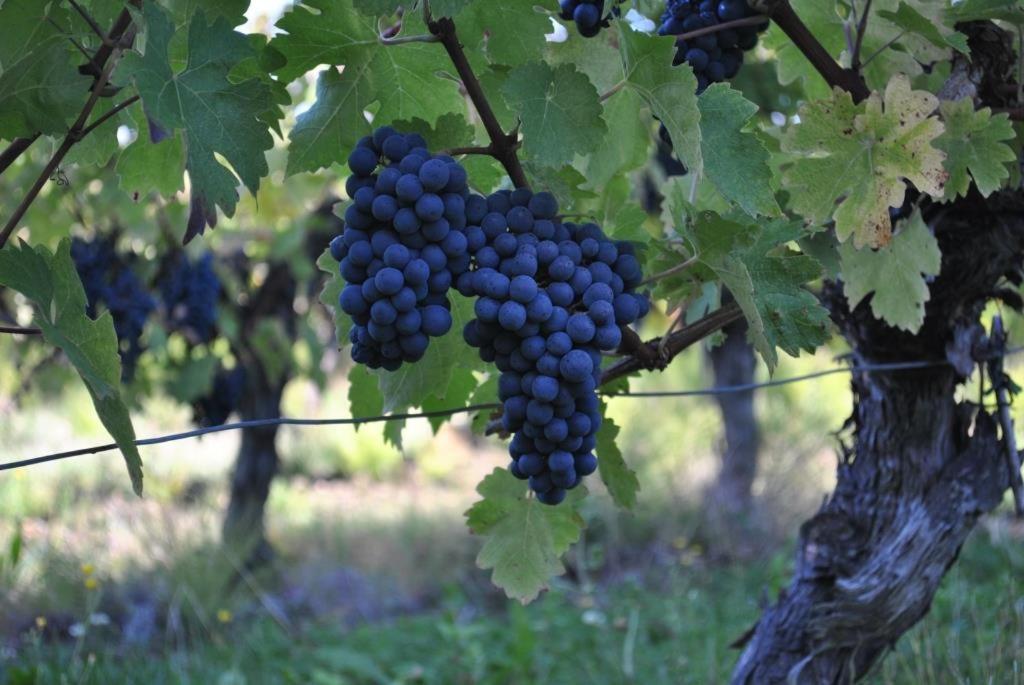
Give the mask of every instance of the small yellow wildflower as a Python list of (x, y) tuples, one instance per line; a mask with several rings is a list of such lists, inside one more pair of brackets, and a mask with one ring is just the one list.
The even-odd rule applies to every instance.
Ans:
[(225, 624), (232, 622), (233, 618), (232, 612), (226, 609), (219, 609), (216, 615), (217, 619), (220, 623)]
[(95, 568), (93, 564), (89, 563), (83, 563), (81, 566), (81, 571), (84, 576), (91, 576), (95, 573)]
[(38, 630), (43, 631), (47, 626), (48, 622), (46, 616), (37, 616), (35, 620), (35, 624)]
[(99, 585), (99, 581), (94, 577), (90, 576), (85, 579), (84, 585), (87, 590), (92, 591), (98, 589)]

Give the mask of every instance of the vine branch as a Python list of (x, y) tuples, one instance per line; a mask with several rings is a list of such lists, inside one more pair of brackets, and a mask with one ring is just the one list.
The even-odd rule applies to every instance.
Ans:
[(0, 154), (0, 175), (26, 150), (31, 146), (34, 141), (40, 137), (41, 133), (36, 133), (31, 136), (15, 138)]
[(0, 333), (22, 335), (38, 335), (42, 334), (42, 330), (38, 328), (30, 327), (13, 326), (0, 324)]
[(457, 35), (455, 25), (451, 18), (443, 17), (436, 20), (428, 18), (428, 26), (431, 34), (437, 37), (444, 47), (481, 119), (491, 141), (489, 154), (501, 163), (516, 187), (528, 187), (529, 184), (516, 152), (518, 145), (518, 132), (506, 133), (502, 128), (471, 66)]
[(864, 8), (857, 25), (856, 34), (856, 40), (852, 51), (851, 64), (852, 69), (859, 72), (861, 67), (860, 58), (864, 36), (866, 32), (869, 14), (871, 9), (872, 0), (866, 0)]
[(757, 6), (764, 10), (796, 46), (831, 87), (841, 89), (850, 93), (857, 103), (870, 96), (870, 91), (862, 77), (857, 71), (841, 67), (807, 27), (793, 9), (788, 0), (762, 0)]
[[(87, 72), (97, 65), (103, 65), (90, 90), (89, 97), (78, 116), (59, 146), (0, 232), (0, 249), (2, 249), (46, 182), (72, 147), (83, 138), (86, 133), (93, 130), (95, 126), (87, 127), (88, 119), (103, 93), (119, 57), (128, 42), (125, 38), (132, 21), (130, 14), (126, 7), (121, 13), (103, 44), (97, 52), (94, 63), (83, 65)], [(138, 6), (142, 0), (130, 0), (133, 5)], [(102, 123), (103, 116), (98, 123)]]

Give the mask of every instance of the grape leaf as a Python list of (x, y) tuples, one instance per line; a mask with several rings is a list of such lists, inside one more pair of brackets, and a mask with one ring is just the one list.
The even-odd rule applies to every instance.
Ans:
[(376, 18), (381, 16), (394, 14), (399, 7), (404, 4), (402, 0), (353, 0), (353, 5), (356, 10), (363, 14)]
[[(471, 395), (477, 386), (477, 381), (472, 371), (468, 369), (455, 369), (447, 387), (441, 394), (428, 396), (422, 403), (421, 407), (424, 412), (446, 410), (466, 406)], [(444, 416), (440, 415), (431, 417), (428, 420), (435, 436), (444, 423), (451, 420), (451, 415)]]
[(492, 582), (503, 589), (508, 596), (525, 604), (537, 597), (541, 590), (547, 588), (550, 578), (565, 573), (560, 557), (579, 537), (585, 523), (576, 508), (585, 495), (585, 488), (580, 487), (570, 491), (565, 501), (557, 506), (545, 506), (535, 498), (526, 496), (526, 484), (516, 479), (506, 469), (496, 469), (481, 481), (477, 490), (483, 498), (466, 511), (467, 524), (474, 534), (485, 536), (486, 540), (477, 557), (477, 565), (484, 570), (493, 569)]
[(940, 48), (952, 48), (965, 55), (970, 54), (966, 36), (958, 31), (946, 33), (940, 30), (941, 24), (936, 24), (933, 19), (925, 16), (915, 8), (906, 2), (900, 2), (896, 11), (883, 9), (878, 11), (878, 15), (906, 31), (919, 35), (933, 45)]
[[(350, 369), (348, 375), (349, 386), (348, 395), (351, 417), (356, 418), (364, 418), (382, 415), (383, 409), (383, 399), (378, 386), (377, 378), (364, 365), (354, 364)], [(353, 424), (357, 431), (361, 424)]]
[(289, 151), (285, 174), (290, 175), (304, 171), (314, 171), (337, 162), (343, 162), (358, 139), (370, 133), (371, 127), (363, 115), (363, 108), (368, 96), (369, 85), (364, 79), (366, 64), (358, 67), (347, 68), (341, 73), (333, 69), (326, 69), (319, 74), (316, 86), (316, 100), (313, 106), (298, 116), (289, 137)]
[(30, 136), (38, 132), (57, 136), (67, 131), (71, 120), (77, 115), (86, 99), (90, 78), (79, 73), (71, 60), (70, 43), (60, 29), (70, 23), (68, 12), (62, 4), (40, 2), (36, 0), (7, 0), (0, 4), (0, 139), (12, 139), (19, 136)]
[(405, 363), (396, 371), (378, 370), (374, 372), (378, 377), (381, 392), (384, 398), (383, 411), (388, 413), (410, 407), (421, 406), (426, 399), (432, 396), (443, 398), (454, 376), (462, 370), (474, 370), (482, 367), (477, 354), (468, 354), (462, 335), (463, 328), (470, 319), (474, 318), (472, 302), (466, 298), (454, 298), (451, 310), (453, 321), (452, 329), (443, 336), (431, 339), (426, 353), (422, 359), (414, 364)]
[(972, 177), (982, 197), (987, 197), (1001, 186), (1009, 177), (1009, 171), (1006, 165), (1018, 159), (1016, 153), (1004, 141), (1013, 140), (1015, 133), (1006, 113), (993, 116), (989, 108), (975, 110), (970, 98), (955, 101), (944, 101), (940, 106), (940, 111), (946, 130), (935, 142), (935, 146), (946, 154), (945, 167), (949, 174), (949, 180), (945, 189), (945, 200), (967, 195)]
[[(234, 84), (227, 78), (234, 65), (252, 57), (253, 49), (244, 35), (233, 30), (228, 19), (221, 17), (208, 24), (204, 11), (198, 11), (189, 22), (187, 28), (187, 62), (183, 70), (176, 72), (170, 60), (170, 46), (175, 37), (175, 27), (167, 14), (157, 3), (149, 2), (142, 7), (147, 33), (145, 55), (133, 53), (126, 56), (123, 66), (135, 83), (148, 116), (166, 130), (182, 130), (186, 152), (186, 168), (191, 179), (193, 206), (203, 207), (208, 216), (220, 207), (227, 216), (232, 216), (238, 199), (236, 175), (252, 193), (256, 193), (260, 180), (269, 170), (264, 152), (273, 146), (273, 139), (262, 116), (275, 105), (270, 88), (255, 77)], [(190, 225), (186, 241), (203, 228)], [(230, 169), (216, 160), (219, 153), (230, 165)]]
[[(383, 123), (417, 117), (432, 125), (444, 114), (465, 111), (465, 103), (454, 80), (438, 77), (450, 67), (443, 49), (434, 44), (418, 43), (389, 46), (379, 43), (375, 18), (364, 16), (355, 11), (350, 0), (309, 0), (286, 14), (277, 26), (288, 33), (274, 37), (270, 45), (287, 58), (287, 63), (275, 72), (282, 81), (289, 81), (322, 64), (344, 66), (343, 72), (328, 68), (318, 79), (316, 101), (310, 109), (299, 116), (290, 137), (287, 174), (314, 170), (346, 159), (355, 142), (370, 129), (363, 113), (375, 104), (375, 118)], [(426, 30), (418, 13), (409, 13), (404, 20), (403, 33), (421, 33)]]
[(947, 22), (952, 23), (980, 20), (1002, 20), (1019, 26), (1024, 24), (1024, 7), (1019, 0), (964, 0), (947, 8)]
[(44, 246), (31, 247), (26, 243), (10, 244), (0, 252), (0, 284), (23, 294), (32, 304), (34, 312), (33, 323), (40, 328), (46, 341), (64, 352), (86, 385), (99, 418), (120, 449), (125, 460), (135, 493), (141, 496), (143, 488), (142, 460), (135, 444), (135, 433), (128, 408), (120, 394), (121, 366), (112, 318), (108, 312), (93, 320), (86, 315), (86, 296), (70, 254), (70, 241), (64, 238), (54, 254)]
[(759, 225), (750, 225), (709, 212), (702, 212), (683, 229), (696, 249), (699, 263), (713, 271), (732, 293), (748, 321), (750, 339), (772, 372), (778, 363), (777, 347), (795, 357), (802, 350), (813, 351), (828, 338), (828, 314), (813, 295), (802, 286), (820, 277), (822, 268), (813, 258), (791, 251), (786, 244), (803, 236), (805, 232), (797, 222), (779, 219)]
[(931, 144), (944, 130), (943, 125), (933, 114), (938, 105), (938, 99), (930, 93), (912, 90), (907, 76), (895, 75), (887, 87), (884, 96), (874, 92), (863, 104), (855, 105), (848, 93), (837, 90), (831, 99), (807, 103), (800, 110), (801, 123), (791, 126), (782, 140), (783, 150), (798, 155), (783, 177), (783, 185), (791, 193), (792, 208), (813, 223), (834, 218), (837, 237), (843, 242), (852, 235), (855, 246), (880, 246), (889, 242), (892, 230), (888, 208), (903, 205), (906, 188), (905, 181), (910, 181), (922, 192), (941, 198), (948, 175), (943, 166), (944, 155)]
[(641, 116), (642, 100), (633, 90), (622, 90), (606, 101), (604, 108), (604, 119), (609, 130), (614, 131), (614, 135), (608, 136), (602, 141), (602, 145), (586, 159), (586, 186), (590, 189), (596, 190), (605, 186), (616, 176), (633, 170), (647, 162), (651, 141), (648, 116)]
[(120, 187), (128, 193), (137, 193), (140, 197), (154, 190), (164, 197), (168, 197), (183, 189), (185, 155), (180, 131), (172, 132), (169, 138), (155, 143), (150, 139), (145, 115), (140, 107), (133, 110), (133, 124), (138, 137), (120, 153), (116, 165)]
[(673, 67), (672, 63), (675, 52), (675, 43), (671, 37), (653, 37), (623, 26), (620, 31), (620, 49), (625, 75), (624, 85), (639, 94), (668, 131), (676, 154), (692, 173), (701, 173), (703, 169), (700, 139), (700, 115), (696, 95), (697, 83), (690, 67), (685, 65)]
[(319, 296), (319, 301), (329, 309), (333, 315), (338, 348), (344, 347), (349, 341), (348, 335), (352, 324), (350, 317), (340, 309), (339, 300), (341, 292), (345, 285), (344, 279), (340, 276), (339, 264), (332, 256), (328, 248), (317, 260), (316, 264), (318, 268), (329, 276)]
[(568, 165), (560, 167), (549, 167), (539, 165), (527, 159), (523, 164), (524, 169), (532, 182), (531, 187), (536, 191), (544, 191), (551, 192), (557, 199), (560, 207), (563, 212), (575, 206), (576, 201), (595, 197), (594, 193), (581, 187), (587, 180), (574, 166)]
[(779, 215), (779, 210), (771, 184), (772, 172), (768, 165), (769, 152), (754, 135), (743, 131), (744, 126), (759, 108), (725, 83), (711, 85), (697, 100), (700, 113), (701, 147), (706, 175), (724, 197), (737, 204), (750, 215)]
[(596, 452), (598, 459), (599, 473), (614, 502), (620, 507), (631, 510), (635, 505), (640, 484), (635, 472), (628, 467), (616, 442), (620, 429), (607, 415), (607, 404), (603, 402), (601, 412), (604, 417), (601, 428), (598, 432)]
[[(456, 22), (460, 40), (467, 48), (481, 50), (492, 63), (515, 66), (539, 59), (546, 43), (544, 35), (552, 29), (547, 14), (536, 11), (535, 7), (538, 3), (534, 0), (503, 0), (499, 2), (478, 2), (470, 5), (458, 14)], [(435, 12), (433, 2), (430, 9)]]
[(502, 88), (502, 93), (509, 106), (519, 114), (524, 136), (523, 149), (534, 163), (541, 166), (558, 166), (569, 163), (576, 154), (587, 154), (598, 147), (606, 133), (606, 126), (601, 116), (602, 110), (597, 91), (586, 76), (571, 65), (560, 65), (554, 68), (542, 62), (532, 62), (518, 67), (511, 72)]
[(390, 123), (395, 129), (404, 133), (417, 133), (423, 136), (427, 141), (429, 149), (436, 151), (471, 145), (475, 139), (475, 131), (462, 114), (452, 112), (441, 115), (433, 125), (418, 117), (414, 117), (410, 120), (397, 120)]
[(463, 9), (470, 4), (474, 0), (432, 0), (430, 4), (431, 13), (434, 18), (446, 16), (450, 17), (455, 16)]
[[(499, 402), (498, 395), (498, 374), (490, 374), (487, 379), (476, 388), (470, 398), (468, 403), (471, 405), (484, 404), (495, 404)], [(494, 410), (482, 410), (474, 413), (471, 424), (474, 433), (483, 434)]]
[(874, 316), (895, 327), (916, 333), (924, 322), (925, 304), (929, 298), (928, 284), (924, 277), (938, 275), (941, 264), (941, 254), (937, 241), (923, 220), (919, 210), (915, 211), (904, 223), (889, 244), (877, 250), (863, 249), (859, 251), (848, 243), (839, 246), (840, 264), (845, 294), (852, 309), (872, 292), (871, 307)]

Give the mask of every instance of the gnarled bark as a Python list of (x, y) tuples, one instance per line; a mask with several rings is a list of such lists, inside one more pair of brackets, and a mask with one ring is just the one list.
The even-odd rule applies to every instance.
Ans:
[(854, 364), (923, 359), (951, 362), (934, 368), (884, 373), (854, 373), (852, 385), (855, 397), (851, 443), (843, 450), (835, 492), (801, 528), (793, 580), (750, 632), (733, 676), (733, 683), (850, 683), (861, 679), (895, 641), (926, 614), (941, 580), (980, 516), (996, 507), (1010, 482), (1004, 451), (993, 416), (967, 401), (957, 401), (954, 391), (976, 362), (983, 334), (979, 318), (986, 301), (999, 296), (1000, 285), (1007, 276), (1019, 283), (1024, 252), (1024, 197), (1005, 191), (986, 200), (976, 195), (950, 206), (930, 209), (925, 217), (936, 232), (943, 254), (941, 275), (933, 282), (924, 325), (916, 336), (891, 328), (874, 318), (866, 301), (850, 312), (839, 283), (828, 283), (823, 296), (837, 325), (853, 349)]

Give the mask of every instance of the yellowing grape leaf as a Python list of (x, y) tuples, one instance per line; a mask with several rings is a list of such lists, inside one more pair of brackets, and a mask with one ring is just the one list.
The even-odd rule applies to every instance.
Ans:
[(892, 231), (889, 208), (903, 205), (907, 181), (912, 182), (920, 191), (941, 198), (949, 175), (943, 166), (945, 155), (932, 144), (944, 131), (943, 123), (933, 114), (938, 106), (938, 99), (930, 93), (912, 90), (907, 76), (897, 75), (890, 80), (883, 96), (875, 92), (863, 104), (855, 105), (849, 94), (836, 90), (830, 99), (809, 102), (800, 109), (800, 123), (790, 127), (782, 141), (783, 150), (798, 156), (783, 177), (783, 185), (792, 195), (792, 208), (810, 222), (834, 220), (837, 237), (843, 242), (852, 236), (856, 247), (878, 247), (889, 243)]
[(972, 178), (982, 196), (987, 197), (1001, 186), (1009, 177), (1007, 164), (1016, 160), (1017, 156), (1013, 149), (1003, 141), (1013, 140), (1015, 134), (1007, 114), (993, 115), (988, 107), (976, 111), (969, 97), (958, 101), (946, 101), (941, 104), (940, 111), (946, 130), (935, 142), (935, 146), (946, 153), (945, 167), (950, 177), (946, 187), (945, 199), (950, 200), (967, 194)]
[(531, 601), (547, 586), (550, 578), (565, 573), (561, 557), (578, 538), (585, 524), (576, 508), (587, 492), (582, 486), (570, 491), (565, 501), (556, 506), (543, 505), (534, 497), (527, 497), (526, 483), (518, 480), (505, 469), (496, 469), (479, 483), (477, 490), (483, 497), (466, 512), (467, 524), (472, 532), (487, 538), (477, 558), (477, 565), (484, 570), (493, 569), (492, 582), (504, 590), (509, 597), (524, 603)]
[(877, 250), (866, 249), (858, 250), (848, 243), (839, 246), (844, 292), (852, 309), (868, 295), (874, 293), (870, 304), (873, 314), (893, 326), (916, 334), (925, 318), (925, 304), (929, 298), (929, 289), (925, 276), (938, 275), (941, 264), (941, 254), (937, 241), (923, 220), (918, 209), (906, 220), (889, 244)]

